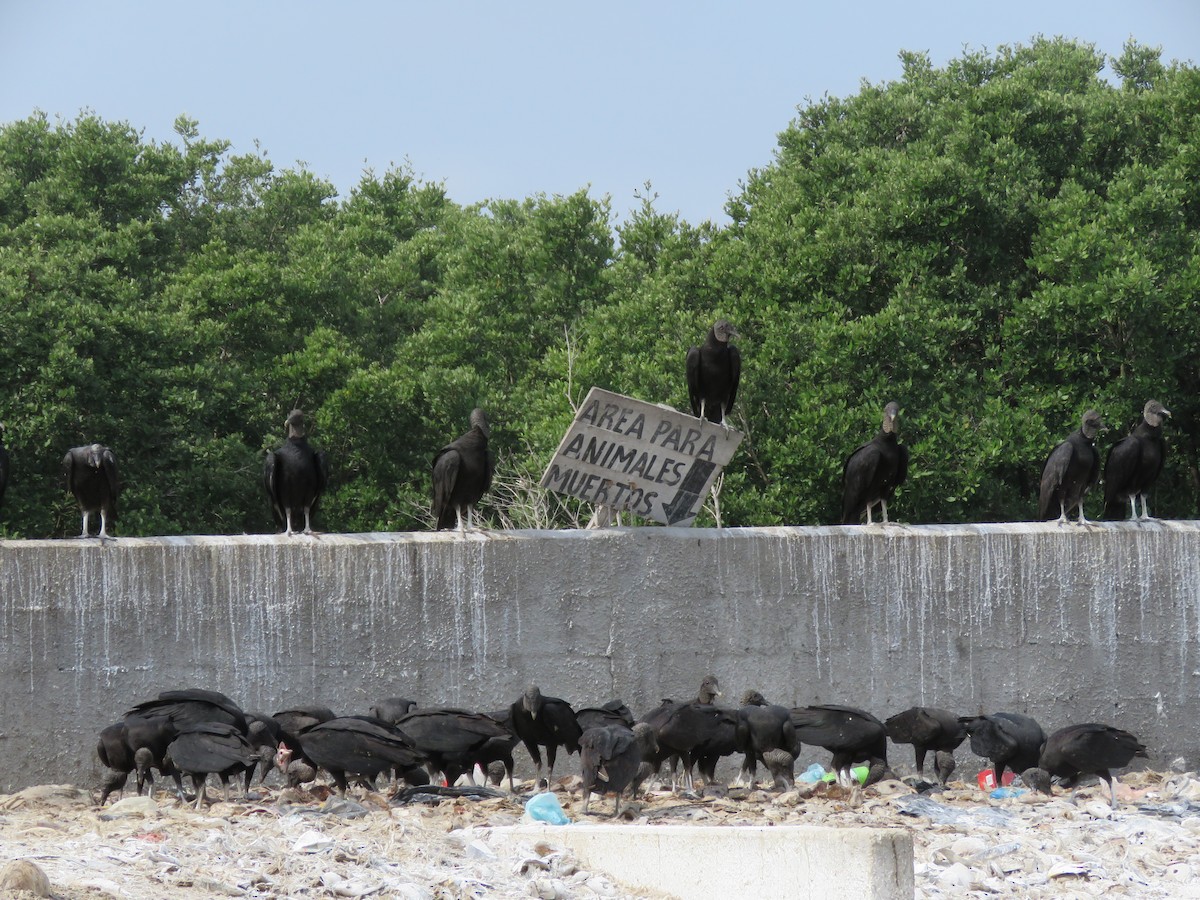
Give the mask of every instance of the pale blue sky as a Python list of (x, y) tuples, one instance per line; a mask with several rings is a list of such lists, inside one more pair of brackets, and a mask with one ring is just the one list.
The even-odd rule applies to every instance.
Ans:
[(108, 2), (101, 0), (0, 0), (0, 123), (25, 118), (36, 109), (70, 120), (86, 107), (108, 121), (127, 121), (150, 139), (175, 141), (171, 125), (180, 113), (198, 119), (203, 138), (232, 140), (234, 152), (253, 152), (255, 139), (279, 168), (301, 163), (348, 195), (368, 165), (378, 172), (406, 160), (424, 180), (444, 182), (451, 198), (464, 205), (491, 197), (523, 198), (537, 193), (566, 194), (587, 186), (594, 197), (609, 195), (620, 218), (637, 205), (633, 193), (650, 180), (662, 211), (679, 211), (689, 222), (727, 222), (722, 206), (749, 169), (771, 162), (777, 136), (808, 97), (854, 94), (863, 79), (877, 83), (899, 77), (899, 50), (928, 51), (938, 66), (969, 49), (1028, 42), (1036, 34), (1079, 38), (1114, 56), (1127, 38), (1162, 47), (1165, 61), (1200, 59), (1200, 0), (1008, 0), (998, 3), (897, 0), (893, 2), (567, 2), (254, 2), (247, 0)]

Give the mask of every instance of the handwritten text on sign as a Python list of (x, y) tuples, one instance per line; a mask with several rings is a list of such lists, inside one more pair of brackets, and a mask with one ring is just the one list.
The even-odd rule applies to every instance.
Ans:
[(596, 504), (622, 510), (669, 525), (690, 525), (714, 480), (731, 458), (743, 436), (740, 432), (669, 409), (592, 387), (540, 482), (543, 487)]

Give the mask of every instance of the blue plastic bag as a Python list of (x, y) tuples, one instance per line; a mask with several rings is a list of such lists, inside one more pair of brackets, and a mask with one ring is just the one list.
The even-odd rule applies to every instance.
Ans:
[(812, 763), (804, 772), (799, 775), (799, 780), (806, 783), (815, 783), (822, 780), (826, 773), (824, 767), (817, 763)]
[(547, 791), (535, 795), (526, 803), (525, 810), (534, 820), (556, 825), (568, 824), (570, 820), (565, 814), (557, 798), (553, 792)]
[(1026, 789), (1005, 786), (997, 788), (990, 792), (989, 797), (996, 799), (1004, 799), (1018, 797), (1028, 792)]

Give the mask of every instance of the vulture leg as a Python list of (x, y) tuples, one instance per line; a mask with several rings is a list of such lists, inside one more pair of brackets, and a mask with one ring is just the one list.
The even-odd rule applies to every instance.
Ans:
[(616, 792), (614, 795), (614, 808), (613, 817), (614, 819), (619, 816), (620, 806), (620, 792)]
[[(928, 748), (923, 745), (915, 747), (915, 759), (919, 776), (924, 779), (924, 770), (925, 760)], [(935, 757), (935, 772), (937, 769), (937, 762)]]
[(290, 507), (285, 509), (285, 516), (286, 528), (285, 532), (286, 536), (292, 536), (294, 533), (292, 525), (292, 512)]
[(89, 513), (85, 510), (82, 514), (82, 528), (81, 537), (88, 537), (88, 531)]
[(1108, 784), (1110, 794), (1111, 808), (1116, 811), (1117, 807), (1117, 801), (1115, 795), (1115, 782), (1109, 773), (1105, 772), (1100, 774), (1100, 777), (1104, 779)]
[(1142, 510), (1140, 518), (1143, 520), (1149, 520), (1151, 517), (1148, 511), (1147, 495), (1144, 493), (1140, 494)]
[(205, 791), (207, 776), (192, 775), (193, 785), (196, 795), (195, 807), (197, 810), (202, 809), (202, 805), (205, 798)]
[(311, 524), (311, 506), (306, 505), (304, 509), (305, 519), (305, 523), (304, 534), (311, 535), (313, 532)]
[(702, 397), (701, 401), (699, 415), (699, 419), (704, 422), (705, 418), (705, 401)]
[(726, 433), (729, 429), (727, 418), (727, 411), (722, 403), (721, 408), (722, 417), (721, 415), (721, 424)]
[(1064, 501), (1060, 500), (1060, 515), (1057, 520), (1057, 524), (1061, 525), (1066, 524), (1069, 522), (1066, 506)]
[(105, 539), (109, 537), (107, 530), (107, 517), (103, 507), (100, 514), (101, 516), (101, 528), (98, 536), (102, 539)]
[(1131, 519), (1137, 519), (1137, 498), (1136, 494), (1130, 496), (1131, 510)]
[(883, 524), (889, 524), (887, 509), (887, 504), (886, 500), (881, 499), (879, 502), (880, 504)]

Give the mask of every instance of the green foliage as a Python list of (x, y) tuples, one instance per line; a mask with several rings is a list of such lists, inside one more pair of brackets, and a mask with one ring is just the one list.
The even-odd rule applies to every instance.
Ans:
[(1043, 458), (1094, 405), (1121, 436), (1150, 396), (1172, 408), (1169, 459), (1153, 509), (1164, 516), (1195, 516), (1200, 498), (1200, 321), (1200, 73), (1132, 41), (1111, 61), (1090, 45), (1038, 38), (1028, 45), (965, 54), (939, 70), (921, 53), (901, 52), (901, 78), (804, 105), (781, 135), (774, 162), (751, 172), (728, 206), (732, 225), (695, 227), (656, 209), (649, 184), (624, 222), (585, 191), (461, 207), (404, 168), (366, 174), (346, 199), (303, 168), (278, 171), (263, 153), (234, 154), (184, 116), (175, 123), (179, 145), (147, 143), (133, 127), (88, 115), (52, 123), (41, 113), (0, 127), (0, 412), (17, 473), (0, 512), (0, 534), (28, 537), (74, 534), (79, 523), (57, 470), (66, 448), (96, 439), (112, 445), (123, 467), (120, 534), (261, 531), (273, 528), (261, 484), (263, 451), (283, 441), (283, 417), (296, 405), (311, 413), (311, 441), (330, 452), (333, 483), (317, 514), (317, 527), (347, 531), (428, 528), (429, 469), (436, 449), (463, 432), (474, 405), (488, 409), (501, 470), (485, 511), (497, 525), (577, 525), (590, 511), (534, 487), (579, 402), (592, 385), (686, 409), (683, 357), (719, 315), (736, 323), (746, 365), (733, 422), (748, 435), (727, 474), (721, 504), (724, 524), (808, 524), (837, 518), (842, 460), (876, 430), (884, 403), (898, 399), (913, 465), (893, 509), (904, 521), (937, 522), (1029, 519)]

